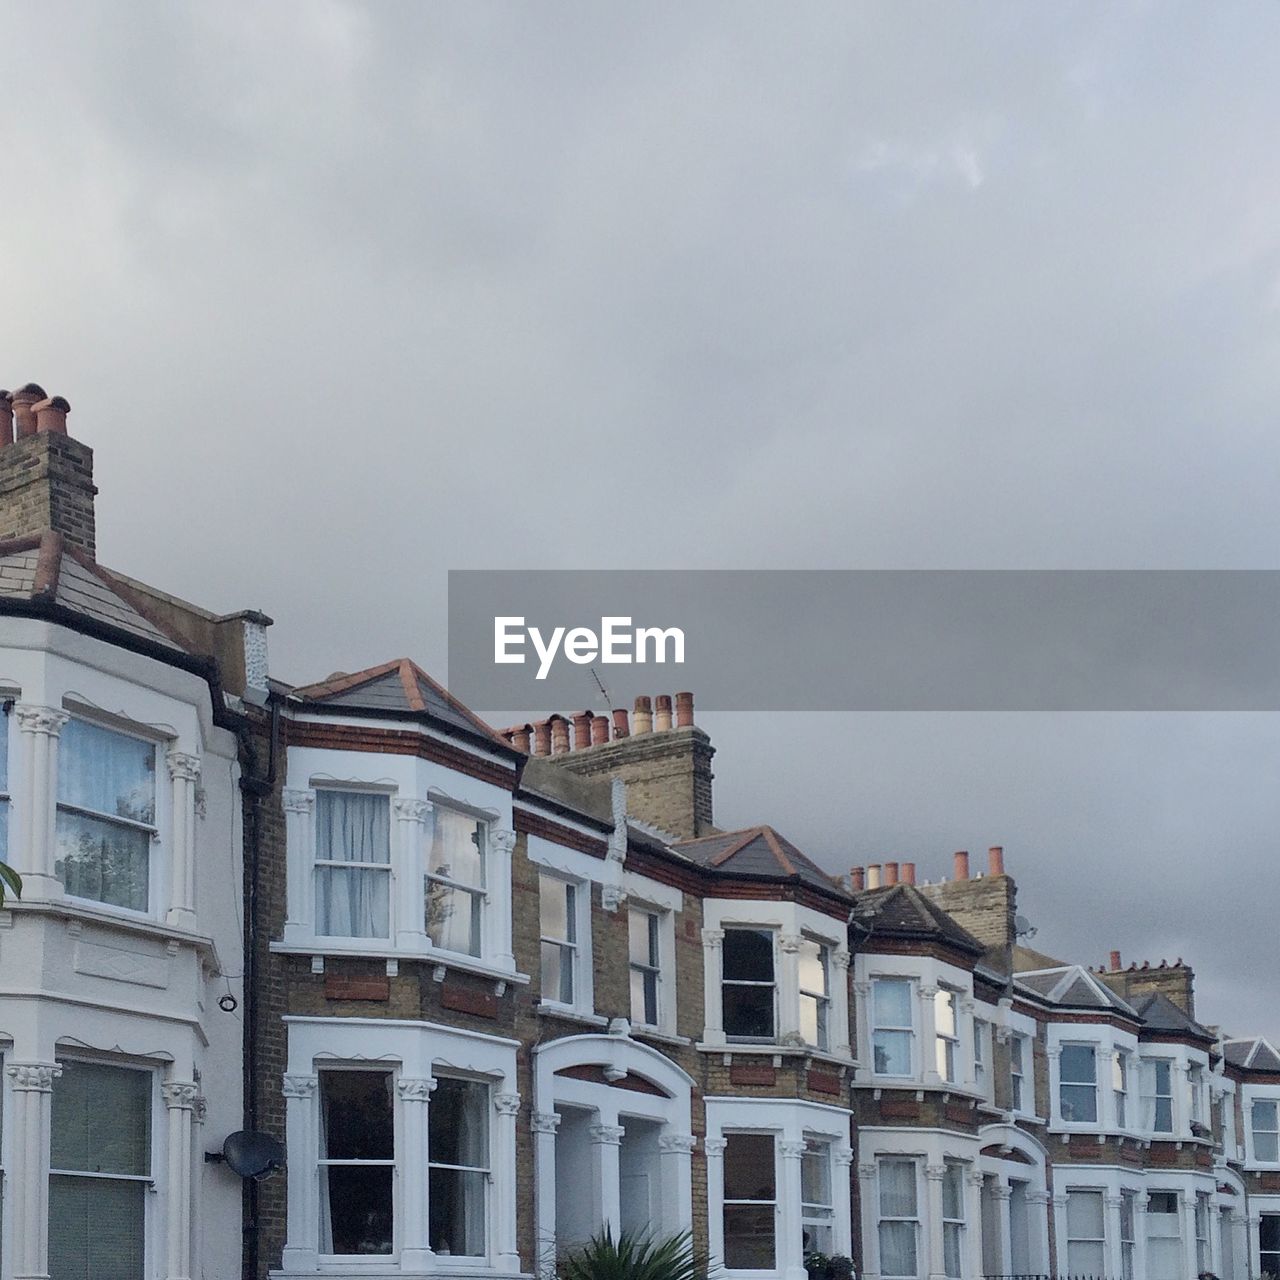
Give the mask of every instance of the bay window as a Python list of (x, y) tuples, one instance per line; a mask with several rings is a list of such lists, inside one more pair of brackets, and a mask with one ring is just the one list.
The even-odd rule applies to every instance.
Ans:
[(773, 1134), (727, 1133), (723, 1164), (724, 1171), (723, 1210), (724, 1265), (728, 1270), (773, 1270), (776, 1265), (776, 1223), (777, 1191), (775, 1141)]
[(880, 1275), (895, 1280), (914, 1280), (918, 1275), (918, 1251), (920, 1222), (916, 1162), (909, 1159), (888, 1158), (878, 1161), (878, 1236), (880, 1256)]
[(912, 1075), (914, 1029), (912, 1003), (912, 982), (905, 978), (876, 978), (872, 985), (872, 1012), (873, 1069), (875, 1074), (907, 1077)]
[(394, 1247), (395, 1124), (393, 1102), (393, 1074), (389, 1071), (330, 1069), (319, 1072), (320, 1126), (319, 1161), (320, 1213), (319, 1252), (324, 1255), (389, 1255)]
[(1173, 1133), (1173, 1113), (1172, 1062), (1168, 1059), (1154, 1059), (1144, 1062), (1145, 1121), (1147, 1129), (1154, 1133)]
[(1066, 1248), (1068, 1273), (1083, 1276), (1103, 1276), (1105, 1264), (1105, 1220), (1104, 1200), (1102, 1191), (1069, 1189), (1067, 1193), (1066, 1218)]
[(482, 920), (486, 896), (485, 875), (486, 824), (473, 816), (438, 803), (433, 806), (432, 836), (428, 852), (425, 901), (425, 926), (432, 945), (443, 950), (480, 957), (482, 946)]
[(58, 759), (55, 872), (69, 895), (138, 912), (151, 910), (151, 848), (156, 835), (156, 749), (154, 743), (73, 716), (61, 730)]
[(771, 1042), (775, 1037), (776, 984), (775, 977), (774, 934), (770, 929), (733, 927), (725, 929), (722, 947), (722, 1006), (724, 1031), (729, 1040)]
[(1267, 1163), (1280, 1162), (1280, 1103), (1272, 1099), (1254, 1099), (1250, 1108), (1253, 1157), (1256, 1162)]
[(946, 988), (939, 988), (934, 997), (936, 1046), (935, 1051), (935, 1061), (937, 1073), (944, 1082), (953, 1083), (957, 1081), (958, 1034), (956, 993)]
[(944, 1263), (944, 1274), (951, 1280), (961, 1280), (963, 1273), (965, 1219), (964, 1202), (964, 1178), (965, 1166), (955, 1161), (945, 1161), (942, 1183), (942, 1204)]
[(661, 917), (655, 911), (639, 908), (630, 908), (628, 921), (629, 937), (630, 1015), (633, 1024), (656, 1028), (660, 1022), (659, 992), (661, 967), (660, 934)]
[(385, 794), (325, 789), (316, 792), (315, 906), (316, 932), (321, 936), (352, 938), (388, 938), (389, 930), (390, 871), (390, 797)]
[(577, 941), (577, 885), (542, 872), (539, 877), (540, 937), (542, 999), (571, 1007), (575, 1002), (578, 948)]
[(827, 946), (807, 937), (802, 937), (798, 951), (800, 1034), (806, 1043), (824, 1051), (829, 1048), (830, 973), (830, 951)]
[(481, 1081), (439, 1076), (428, 1110), (428, 1150), (429, 1168), (428, 1205), (430, 1246), (438, 1256), (449, 1255), (483, 1259), (487, 1253), (487, 1213), (486, 1196), (490, 1173), (489, 1120), (489, 1086)]
[(96, 1280), (141, 1280), (146, 1272), (146, 1200), (151, 1177), (151, 1122), (153, 1075), (149, 1071), (78, 1060), (62, 1060), (62, 1073), (53, 1081), (49, 1189), (49, 1272), (59, 1280), (86, 1277)]
[(816, 1252), (829, 1255), (833, 1247), (834, 1204), (832, 1172), (832, 1148), (829, 1140), (806, 1137), (804, 1151), (801, 1157), (801, 1214), (804, 1255)]
[(1097, 1046), (1090, 1044), (1062, 1044), (1059, 1059), (1059, 1107), (1062, 1120), (1071, 1123), (1098, 1123), (1097, 1073)]

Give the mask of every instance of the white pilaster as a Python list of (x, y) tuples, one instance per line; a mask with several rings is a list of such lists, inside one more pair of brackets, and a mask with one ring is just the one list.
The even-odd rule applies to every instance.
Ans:
[(493, 1263), (500, 1271), (513, 1272), (521, 1271), (517, 1243), (516, 1131), (521, 1099), (518, 1093), (500, 1093), (495, 1096), (494, 1151), (496, 1157), (493, 1182), (493, 1226), (494, 1230)]
[(22, 788), (14, 814), (16, 828), (10, 848), (12, 864), (24, 877), (24, 896), (29, 899), (62, 897), (63, 887), (55, 872), (55, 818), (56, 808), (58, 737), (70, 715), (61, 709), (20, 703), (15, 709), (25, 767), (20, 772)]
[(556, 1260), (556, 1134), (561, 1118), (554, 1112), (535, 1112), (531, 1118), (531, 1126), (534, 1136), (536, 1248), (535, 1269), (537, 1274), (551, 1274)]
[(490, 865), (486, 884), (488, 893), (491, 934), (489, 955), (494, 956), (498, 967), (515, 971), (512, 934), (512, 857), (517, 835), (512, 829), (490, 830)]
[(426, 824), (433, 811), (432, 802), (420, 799), (395, 799), (393, 807), (397, 821), (398, 857), (392, 873), (395, 877), (394, 934), (397, 946), (412, 951), (423, 951), (427, 945), (425, 922), (425, 895)]
[(1178, 1195), (1179, 1219), (1184, 1274), (1197, 1275), (1196, 1261), (1195, 1216), (1195, 1193), (1183, 1191)]
[(863, 1259), (863, 1280), (878, 1280), (880, 1269), (878, 1223), (878, 1198), (877, 1165), (873, 1162), (860, 1162), (856, 1168), (859, 1186), (859, 1202)]
[(1033, 1272), (1046, 1275), (1052, 1271), (1049, 1228), (1049, 1217), (1051, 1197), (1048, 1191), (1027, 1192), (1029, 1227), (1029, 1261)]
[(1104, 1256), (1108, 1275), (1119, 1277), (1123, 1274), (1121, 1256), (1121, 1210), (1123, 1201), (1121, 1196), (1106, 1195), (1104, 1199), (1105, 1229)]
[(853, 1161), (853, 1153), (848, 1147), (839, 1147), (833, 1152), (834, 1170), (834, 1196), (833, 1251), (835, 1255), (852, 1257), (852, 1235), (851, 1168)]
[(832, 986), (830, 1040), (832, 1052), (843, 1057), (852, 1057), (849, 971), (851, 956), (846, 948), (838, 947), (832, 954)]
[(315, 792), (308, 790), (284, 790), (282, 800), (286, 822), (286, 909), (285, 940), (310, 937), (314, 930), (313, 918), (314, 912)]
[(807, 1145), (802, 1141), (779, 1141), (778, 1148), (781, 1159), (781, 1185), (777, 1188), (778, 1200), (777, 1263), (784, 1280), (804, 1280), (807, 1274), (804, 1267), (803, 1229), (800, 1217), (802, 1158)]
[(723, 1027), (722, 992), (722, 945), (725, 933), (721, 929), (703, 928), (701, 935), (704, 955), (705, 1022), (703, 1040), (705, 1044), (720, 1046), (726, 1043)]
[(196, 787), (200, 774), (200, 760), (198, 756), (174, 750), (167, 753), (166, 760), (171, 780), (172, 810), (172, 838), (170, 844), (170, 897), (166, 918), (168, 923), (175, 927), (194, 931), (196, 927), (195, 894)]
[(282, 1266), (285, 1271), (315, 1272), (319, 1250), (319, 1177), (317, 1075), (286, 1075), (283, 1081), (283, 1094), (286, 1100), (286, 1135), (288, 1168), (287, 1191), (287, 1238), (283, 1249)]
[(943, 1180), (945, 1176), (945, 1166), (941, 1164), (927, 1164), (924, 1170), (926, 1182), (926, 1204), (925, 1227), (926, 1232), (928, 1273), (930, 1280), (945, 1280), (945, 1269), (943, 1231)]
[(428, 1109), (436, 1081), (429, 1077), (401, 1077), (396, 1083), (402, 1117), (404, 1146), (399, 1171), (401, 1205), (400, 1240), (401, 1265), (406, 1270), (430, 1267), (433, 1258), (428, 1235), (429, 1211), (427, 1172), (428, 1148)]
[(920, 1011), (921, 1042), (920, 1046), (921, 1054), (922, 1077), (925, 1083), (937, 1085), (942, 1082), (937, 1066), (937, 1044), (935, 999), (939, 991), (938, 987), (921, 983), (917, 989)]
[[(965, 1174), (966, 1192), (965, 1207), (968, 1275), (979, 1278), (984, 1274), (983, 1259), (982, 1204), (983, 1173), (972, 1168)], [(992, 1190), (998, 1219), (997, 1244), (999, 1256), (995, 1261), (995, 1268), (1001, 1274), (1012, 1274), (1010, 1204), (1012, 1189), (1006, 1182), (998, 1182)]]
[(698, 1140), (692, 1134), (664, 1133), (659, 1139), (659, 1158), (660, 1184), (662, 1199), (662, 1229), (668, 1234), (676, 1234), (692, 1229), (692, 1154)]
[(167, 1166), (167, 1215), (166, 1280), (190, 1280), (192, 1273), (192, 1246), (193, 1114), (200, 1090), (194, 1082), (167, 1081), (161, 1087), (168, 1123)]
[(624, 1131), (621, 1125), (600, 1123), (589, 1127), (588, 1134), (591, 1145), (594, 1170), (594, 1184), (599, 1200), (597, 1216), (602, 1230), (608, 1227), (615, 1238), (621, 1233), (620, 1182), (620, 1146)]
[(1054, 1216), (1054, 1236), (1057, 1258), (1055, 1267), (1050, 1268), (1051, 1274), (1065, 1274), (1068, 1270), (1066, 1218), (1068, 1200), (1066, 1194), (1057, 1194), (1052, 1197), (1052, 1209)]
[(5, 1225), (14, 1280), (48, 1280), (49, 1160), (51, 1132), (51, 1099), (53, 1080), (61, 1074), (61, 1067), (51, 1062), (18, 1062), (6, 1067), (11, 1084), (12, 1110), (10, 1147), (12, 1164), (5, 1182), (8, 1199)]
[(778, 1019), (776, 1038), (780, 1043), (800, 1042), (799, 977), (799, 951), (804, 938), (798, 935), (779, 935), (778, 941), (777, 1005)]

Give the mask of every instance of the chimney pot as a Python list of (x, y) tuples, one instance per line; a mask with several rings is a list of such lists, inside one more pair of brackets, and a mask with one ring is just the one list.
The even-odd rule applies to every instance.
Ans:
[(994, 876), (1000, 876), (1005, 874), (1003, 846), (991, 846), (988, 852), (988, 874)]
[(672, 699), (670, 695), (658, 695), (656, 699), (654, 729), (659, 732), (671, 729), (673, 724)]
[(35, 416), (37, 433), (56, 434), (67, 435), (66, 418), (70, 408), (68, 401), (61, 397), (45, 398), (33, 405), (32, 410)]
[(13, 443), (13, 419), (12, 394), (6, 390), (0, 390), (0, 447)]
[(1112, 950), (1110, 953), (1110, 970), (1114, 972), (1121, 970), (1122, 966), (1121, 961), (1121, 952), (1118, 950)]
[(915, 886), (916, 882), (916, 864), (913, 862), (903, 862), (901, 865), (900, 878), (902, 883)]
[(895, 861), (886, 861), (883, 865), (883, 884), (887, 886), (897, 885), (898, 881), (899, 864)]
[(652, 701), (650, 696), (640, 695), (635, 698), (633, 720), (633, 733), (637, 735), (646, 734), (652, 731), (653, 724)]
[(956, 851), (953, 857), (953, 875), (955, 880), (968, 880), (970, 875), (969, 860), (969, 855), (967, 851)]
[(851, 889), (855, 892), (859, 892), (865, 889), (865, 867), (861, 866), (856, 866), (851, 869), (850, 876)]
[(675, 697), (675, 707), (676, 727), (691, 727), (694, 723), (694, 707), (693, 694), (689, 692), (676, 692)]
[(867, 890), (881, 888), (881, 864), (868, 864), (866, 867), (866, 878), (865, 882)]
[(581, 750), (591, 745), (591, 714), (589, 709), (573, 714), (573, 750)]
[(534, 737), (534, 755), (545, 756), (551, 754), (551, 729), (549, 721), (542, 720), (534, 723), (533, 727)]
[(591, 723), (591, 740), (593, 746), (609, 742), (609, 725), (608, 718), (602, 715), (595, 715)]
[(628, 722), (628, 713), (625, 708), (615, 708), (613, 712), (614, 740), (630, 737), (630, 732)]
[(563, 754), (569, 751), (569, 723), (563, 716), (556, 714), (549, 718), (551, 730), (551, 749), (553, 754)]
[(47, 398), (42, 388), (30, 382), (13, 394), (12, 401), (16, 439), (36, 434), (37, 427), (34, 406)]
[(512, 743), (517, 749), (526, 753), (530, 753), (530, 726), (527, 724), (517, 728), (512, 731), (511, 738)]

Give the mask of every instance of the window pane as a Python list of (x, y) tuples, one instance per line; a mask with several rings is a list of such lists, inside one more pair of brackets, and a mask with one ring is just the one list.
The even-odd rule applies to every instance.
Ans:
[(658, 917), (649, 911), (633, 910), (629, 917), (629, 948), (630, 960), (636, 964), (654, 966), (658, 965)]
[(892, 979), (877, 979), (873, 985), (873, 996), (874, 1018), (877, 1026), (908, 1027), (913, 1025), (911, 1005), (911, 985), (908, 980)]
[(911, 1041), (912, 1033), (908, 1031), (876, 1031), (874, 1037), (874, 1071), (878, 1074), (908, 1076), (911, 1072)]
[(426, 930), (433, 946), (463, 954), (480, 955), (481, 926), (481, 895), (428, 880), (426, 888), (425, 916)]
[(1270, 1252), (1280, 1252), (1280, 1214), (1271, 1214), (1265, 1213), (1260, 1216), (1259, 1230), (1260, 1246), (1263, 1251)]
[(386, 871), (322, 866), (316, 869), (316, 928), (319, 936), (358, 938), (387, 938), (389, 933), (389, 907), (390, 877)]
[(1104, 1234), (1104, 1212), (1102, 1192), (1068, 1192), (1067, 1209), (1067, 1228), (1068, 1236), (1073, 1239), (1101, 1239)]
[(944, 1223), (944, 1274), (952, 1280), (961, 1280), (962, 1274), (961, 1263), (963, 1231), (962, 1225), (957, 1223)]
[(942, 1186), (944, 1219), (964, 1220), (963, 1193), (963, 1166), (949, 1162), (944, 1165), (944, 1176)]
[(806, 1205), (832, 1205), (830, 1143), (807, 1139), (801, 1163), (802, 1202)]
[(155, 818), (155, 745), (73, 717), (65, 725), (59, 737), (58, 802), (151, 825)]
[(917, 1277), (916, 1242), (916, 1224), (909, 1222), (881, 1222), (879, 1226), (879, 1239), (881, 1259), (881, 1274), (888, 1277)]
[(804, 1041), (808, 1044), (824, 1050), (828, 1047), (827, 1028), (827, 1017), (828, 1001), (814, 996), (802, 995), (799, 1002), (800, 1025), (799, 1030)]
[(737, 986), (725, 983), (722, 995), (724, 1028), (726, 1035), (740, 1038), (769, 1040), (774, 1036), (774, 988), (761, 986)]
[(1060, 1079), (1065, 1082), (1080, 1083), (1096, 1083), (1096, 1052), (1094, 1047), (1089, 1045), (1063, 1045), (1061, 1049), (1060, 1064)]
[(1062, 1116), (1065, 1121), (1081, 1123), (1093, 1123), (1097, 1121), (1097, 1094), (1095, 1086), (1062, 1084), (1060, 1103)]
[(1073, 1276), (1088, 1277), (1101, 1277), (1104, 1273), (1104, 1247), (1102, 1243), (1069, 1241), (1067, 1250), (1069, 1270)]
[(917, 1210), (916, 1166), (913, 1161), (899, 1160), (884, 1160), (879, 1163), (878, 1172), (880, 1211), (881, 1217), (915, 1217)]
[(439, 1076), (428, 1109), (428, 1157), (431, 1164), (460, 1165), (475, 1169), (489, 1168), (488, 1132), (489, 1087), (481, 1082)]
[(773, 1201), (775, 1194), (774, 1137), (769, 1134), (728, 1134), (724, 1160), (724, 1199), (729, 1200), (758, 1200)]
[(541, 945), (541, 973), (543, 998), (566, 1004), (573, 1004), (573, 974), (572, 951), (555, 942), (544, 941)]
[(393, 1252), (393, 1169), (390, 1165), (343, 1166), (324, 1166), (320, 1172), (321, 1200), (321, 1233), (320, 1252), (327, 1254), (385, 1255)]
[(438, 1255), (481, 1257), (486, 1254), (485, 1209), (487, 1174), (460, 1170), (431, 1168), (429, 1178), (429, 1239), (431, 1247)]
[(773, 946), (773, 933), (767, 930), (731, 929), (725, 931), (723, 943), (723, 975), (725, 979), (758, 982), (772, 982), (774, 975)]
[(394, 1158), (394, 1132), (391, 1073), (370, 1071), (325, 1071), (320, 1073), (321, 1137), (321, 1159), (390, 1160)]
[(724, 1247), (726, 1268), (736, 1270), (773, 1270), (775, 1265), (775, 1212), (772, 1205), (755, 1206), (738, 1204), (724, 1206)]
[(641, 1025), (656, 1026), (658, 1021), (657, 1006), (657, 974), (650, 971), (631, 969), (631, 1021)]
[(461, 883), (478, 887), (483, 887), (483, 824), (468, 815), (437, 805), (433, 812), (432, 840), (428, 863), (428, 873), (447, 877)]
[(1272, 1100), (1255, 1100), (1252, 1104), (1252, 1114), (1254, 1129), (1277, 1130), (1277, 1102)]
[(49, 1271), (54, 1280), (142, 1280), (145, 1272), (145, 1183), (71, 1177), (52, 1175), (49, 1184)]
[(51, 1167), (59, 1170), (136, 1175), (147, 1175), (150, 1171), (150, 1143), (151, 1073), (144, 1071), (77, 1061), (62, 1061), (62, 1074), (53, 1082), (52, 1115)]
[(1275, 1162), (1280, 1161), (1280, 1138), (1277, 1134), (1268, 1132), (1255, 1132), (1254, 1139), (1254, 1158), (1260, 1162)]
[(388, 864), (390, 860), (390, 798), (386, 795), (326, 790), (316, 792), (316, 854), (318, 859), (368, 864)]
[(935, 1011), (935, 1023), (937, 1034), (941, 1036), (954, 1037), (956, 1033), (955, 1000), (954, 992), (943, 989), (939, 989), (934, 999)]
[(149, 904), (150, 833), (64, 810), (59, 810), (56, 819), (56, 872), (68, 894), (137, 911), (147, 911)]
[(573, 941), (571, 903), (572, 887), (565, 882), (542, 874), (539, 878), (540, 910), (540, 932), (545, 937)]
[(827, 977), (826, 948), (810, 938), (802, 938), (798, 954), (799, 976), (799, 985), (802, 990), (820, 995), (828, 994)]

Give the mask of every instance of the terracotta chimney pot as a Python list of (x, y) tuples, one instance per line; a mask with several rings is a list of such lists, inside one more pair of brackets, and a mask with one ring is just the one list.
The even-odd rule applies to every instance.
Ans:
[(861, 866), (856, 866), (851, 869), (850, 876), (851, 889), (855, 892), (859, 892), (865, 890), (865, 867)]
[(881, 871), (882, 869), (880, 864), (868, 864), (866, 867), (866, 878), (865, 882), (867, 890), (881, 888)]
[(593, 716), (591, 724), (591, 740), (593, 746), (609, 742), (609, 725), (608, 718), (602, 715)]
[(0, 390), (0, 447), (13, 443), (13, 418), (12, 395), (6, 390)]
[(557, 714), (551, 717), (549, 721), (551, 729), (551, 749), (553, 754), (561, 754), (569, 752), (569, 723), (563, 716)]
[(534, 755), (545, 756), (551, 754), (551, 729), (549, 721), (543, 720), (534, 723), (533, 727), (534, 737)]
[(693, 694), (689, 692), (676, 692), (675, 697), (675, 709), (676, 727), (691, 727), (694, 723), (694, 707)]
[(527, 724), (513, 730), (511, 736), (512, 743), (517, 749), (526, 753), (530, 753), (530, 726)]
[(1120, 971), (1122, 967), (1121, 960), (1121, 952), (1118, 950), (1112, 950), (1109, 957), (1110, 963), (1110, 971)]
[(646, 695), (640, 695), (635, 698), (633, 717), (633, 734), (638, 735), (650, 733), (653, 727), (652, 698)]
[(956, 851), (953, 856), (953, 876), (955, 880), (968, 880), (970, 876), (969, 855), (967, 851)]
[(988, 874), (994, 876), (1000, 876), (1005, 874), (1004, 861), (1004, 852), (1002, 846), (991, 846), (988, 851)]
[(899, 865), (897, 861), (886, 861), (883, 865), (883, 884), (887, 886), (897, 885), (898, 881)]
[(573, 715), (573, 750), (581, 750), (591, 745), (591, 714), (588, 709)]
[(903, 862), (901, 865), (900, 878), (902, 883), (910, 885), (916, 885), (916, 864), (913, 862)]
[(613, 712), (614, 740), (630, 737), (630, 731), (628, 721), (628, 713), (625, 708), (615, 708)]
[(47, 398), (43, 389), (36, 384), (30, 382), (12, 394), (12, 403), (14, 414), (16, 439), (36, 434), (37, 427), (34, 406)]
[(655, 705), (655, 712), (654, 729), (659, 732), (671, 729), (673, 724), (672, 699), (670, 695), (657, 695)]
[(36, 419), (36, 433), (67, 435), (66, 416), (70, 409), (69, 403), (63, 397), (54, 397), (41, 400), (31, 407)]

